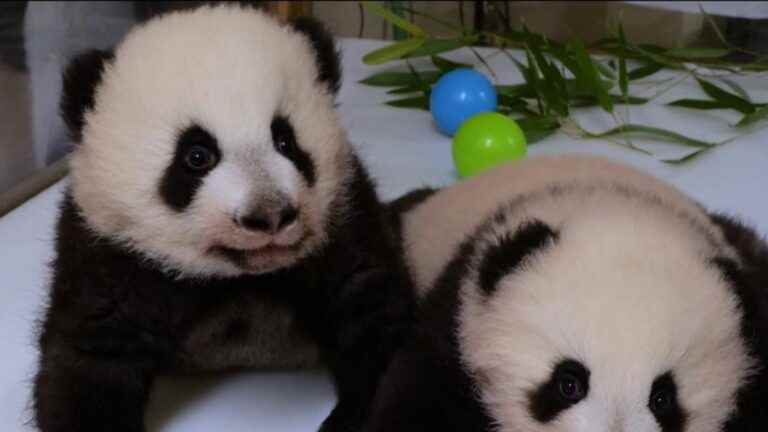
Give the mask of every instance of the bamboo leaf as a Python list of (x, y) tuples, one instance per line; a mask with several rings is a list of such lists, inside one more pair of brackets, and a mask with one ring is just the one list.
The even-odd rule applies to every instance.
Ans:
[(511, 97), (504, 94), (498, 94), (498, 103), (499, 107), (505, 107), (512, 111), (524, 112), (528, 111), (528, 103), (524, 99)]
[(425, 31), (421, 28), (402, 17), (396, 14), (391, 10), (381, 5), (380, 3), (371, 1), (364, 1), (360, 3), (368, 10), (384, 19), (386, 21), (416, 37), (422, 37), (426, 35)]
[(385, 102), (385, 104), (393, 107), (404, 108), (416, 108), (424, 110), (429, 110), (429, 102), (428, 98), (424, 95), (421, 96), (404, 98), (400, 99), (392, 100)]
[(432, 83), (437, 81), (441, 74), (439, 71), (422, 71), (417, 76), (410, 72), (383, 72), (377, 73), (359, 81), (362, 84), (371, 86), (392, 87), (401, 87), (418, 84), (421, 81), (428, 83)]
[(674, 159), (661, 159), (662, 162), (670, 164), (677, 165), (690, 161), (703, 154), (711, 150), (714, 147), (709, 147), (707, 148), (702, 148), (694, 151), (682, 157)]
[(637, 52), (645, 61), (652, 63), (657, 63), (673, 69), (681, 69), (682, 67), (680, 63), (673, 60), (662, 55), (663, 49), (659, 52), (658, 47), (646, 45), (642, 45), (630, 48)]
[(556, 117), (548, 116), (535, 116), (518, 119), (516, 121), (525, 134), (527, 143), (530, 145), (535, 143), (555, 133), (560, 127), (560, 123)]
[(629, 72), (627, 76), (630, 81), (638, 80), (654, 74), (665, 67), (661, 64), (655, 63), (651, 63), (646, 65), (639, 67)]
[(680, 107), (703, 110), (720, 109), (727, 109), (732, 108), (730, 104), (712, 100), (684, 99), (680, 99), (669, 103), (666, 105)]
[(593, 133), (585, 131), (587, 136), (593, 138), (602, 138), (616, 136), (644, 136), (661, 140), (673, 142), (690, 147), (707, 148), (712, 147), (719, 144), (695, 139), (665, 129), (648, 126), (633, 124), (625, 124), (601, 133)]
[(363, 63), (370, 65), (376, 65), (399, 59), (405, 56), (411, 52), (417, 49), (424, 44), (425, 39), (421, 38), (412, 38), (400, 41), (370, 52), (363, 57)]
[(576, 78), (589, 85), (604, 111), (613, 112), (613, 103), (604, 87), (603, 87), (597, 71), (592, 61), (588, 55), (582, 42), (578, 40), (569, 44), (571, 50), (579, 67), (581, 77), (577, 74)]
[(730, 52), (728, 49), (718, 48), (694, 48), (690, 47), (688, 48), (676, 48), (670, 49), (664, 52), (664, 55), (671, 57), (685, 59), (714, 59), (723, 57)]
[[(567, 85), (569, 95), (579, 97), (590, 96), (594, 96), (593, 94), (591, 85), (588, 83), (586, 84), (576, 79), (570, 79), (566, 81), (566, 87)], [(614, 84), (610, 81), (602, 80), (601, 85), (606, 92), (612, 88)]]
[(535, 69), (535, 64), (532, 64), (532, 59), (528, 58), (529, 66), (524, 65), (514, 58), (510, 58), (519, 70), (525, 81), (525, 86), (531, 93), (531, 97), (536, 97), (537, 103), (540, 113), (544, 113), (544, 108), (541, 97), (538, 91), (537, 85), (538, 77), (538, 73)]
[(750, 125), (761, 120), (768, 118), (768, 105), (766, 105), (761, 107), (753, 112), (745, 115), (736, 125), (736, 127), (745, 127)]
[(568, 94), (565, 79), (557, 68), (547, 60), (538, 46), (534, 45), (533, 46), (527, 45), (526, 49), (529, 55), (529, 63), (534, 60), (539, 70), (542, 72), (544, 81), (540, 84), (540, 92), (546, 101), (548, 106), (562, 116), (568, 116), (568, 106), (567, 102)]
[(463, 47), (468, 44), (462, 39), (427, 39), (421, 46), (410, 52), (404, 57), (411, 58), (435, 55), (455, 50)]
[(398, 94), (405, 94), (425, 91), (429, 90), (429, 86), (418, 85), (408, 85), (410, 86), (398, 87), (387, 91), (387, 94), (397, 95)]
[(621, 94), (624, 98), (628, 98), (628, 78), (626, 60), (625, 54), (626, 50), (626, 41), (623, 29), (623, 25), (619, 24), (619, 35), (620, 47), (619, 47), (621, 54), (619, 57), (619, 87)]
[[(611, 94), (609, 96), (616, 105), (641, 105), (647, 103), (649, 99), (640, 97), (630, 96), (625, 97)], [(597, 106), (599, 103), (595, 97), (591, 96), (585, 96), (581, 97), (574, 97), (569, 102), (570, 107), (588, 107)]]
[(715, 100), (725, 104), (745, 114), (749, 114), (755, 110), (752, 104), (736, 95), (726, 91), (703, 79), (697, 77), (697, 81), (704, 92), (709, 96)]
[(611, 80), (615, 80), (616, 76), (612, 69), (604, 64), (598, 61), (595, 61), (594, 63), (600, 74), (604, 77)]
[(513, 98), (524, 97), (535, 97), (535, 93), (528, 83), (512, 85), (499, 85), (495, 86), (498, 94), (503, 94)]
[(432, 62), (440, 71), (444, 72), (448, 72), (456, 69), (463, 68), (467, 68), (471, 69), (472, 65), (452, 61), (436, 55), (432, 55), (431, 58)]
[(722, 82), (743, 99), (748, 102), (752, 102), (750, 97), (743, 87), (742, 87), (734, 81), (724, 77), (719, 77), (718, 80)]

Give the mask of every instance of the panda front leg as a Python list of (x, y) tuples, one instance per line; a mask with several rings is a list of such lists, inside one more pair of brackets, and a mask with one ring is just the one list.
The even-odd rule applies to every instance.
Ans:
[(396, 350), (402, 343), (411, 327), (413, 306), (411, 294), (404, 280), (390, 268), (364, 271), (354, 276), (344, 288), (338, 303), (328, 311), (326, 324), (332, 328), (334, 345), (330, 357), (330, 367), (336, 386), (338, 403), (320, 428), (320, 432), (335, 432), (360, 431), (365, 421), (379, 382)]
[(43, 353), (43, 360), (34, 384), (34, 400), (37, 426), (43, 432), (145, 432), (144, 413), (154, 375), (143, 360), (136, 359), (114, 358), (101, 358), (86, 354), (70, 352), (63, 348), (52, 348)]

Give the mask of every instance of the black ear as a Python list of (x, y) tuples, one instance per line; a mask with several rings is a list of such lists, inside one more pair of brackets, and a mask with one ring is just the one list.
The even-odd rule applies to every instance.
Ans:
[(513, 234), (507, 233), (501, 237), (486, 251), (479, 268), (480, 289), (487, 295), (492, 295), (495, 291), (498, 283), (505, 275), (515, 271), (521, 266), (525, 258), (546, 247), (556, 240), (559, 235), (545, 223), (537, 219), (522, 224)]
[(340, 88), (341, 82), (341, 62), (340, 53), (335, 44), (334, 38), (324, 25), (317, 20), (307, 17), (300, 17), (293, 20), (291, 24), (295, 30), (305, 35), (310, 41), (314, 50), (319, 72), (319, 81), (326, 84), (332, 93), (336, 94)]
[(80, 54), (71, 60), (63, 75), (62, 86), (62, 94), (60, 104), (61, 115), (69, 130), (72, 138), (76, 143), (81, 141), (84, 122), (84, 115), (87, 110), (93, 109), (96, 88), (101, 81), (103, 72), (106, 64), (113, 59), (112, 51), (92, 50)]

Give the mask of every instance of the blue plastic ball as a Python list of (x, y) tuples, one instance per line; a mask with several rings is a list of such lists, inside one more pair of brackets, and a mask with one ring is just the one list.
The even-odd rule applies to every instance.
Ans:
[(482, 74), (471, 69), (458, 69), (443, 75), (433, 87), (430, 99), (430, 109), (438, 129), (446, 135), (453, 136), (463, 122), (469, 117), (482, 112), (495, 111), (497, 107), (497, 94), (492, 82)]

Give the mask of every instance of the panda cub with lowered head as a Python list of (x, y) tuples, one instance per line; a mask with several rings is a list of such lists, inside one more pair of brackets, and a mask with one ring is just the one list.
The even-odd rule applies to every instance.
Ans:
[(284, 26), (252, 8), (205, 7), (194, 10), (169, 14), (135, 28), (113, 52), (94, 51), (77, 57), (65, 71), (61, 111), (77, 145), (71, 160), (71, 183), (61, 204), (50, 300), (40, 336), (41, 359), (34, 387), (35, 422), (43, 432), (143, 432), (143, 416), (154, 377), (167, 372), (210, 370), (241, 367), (294, 368), (328, 364), (336, 383), (339, 403), (323, 425), (323, 430), (353, 430), (363, 417), (381, 372), (410, 319), (412, 289), (373, 186), (341, 128), (333, 103), (340, 79), (339, 59), (332, 39), (318, 23), (302, 20)]
[(732, 219), (710, 213), (676, 189), (634, 169), (599, 158), (564, 156), (533, 159), (506, 165), (438, 192), (421, 189), (395, 202), (392, 207), (399, 215), (406, 254), (420, 300), (420, 317), (415, 338), (393, 357), (373, 406), (366, 432), (451, 431), (545, 432), (754, 432), (768, 429), (768, 246), (755, 232)]

